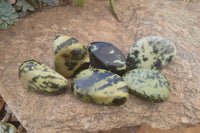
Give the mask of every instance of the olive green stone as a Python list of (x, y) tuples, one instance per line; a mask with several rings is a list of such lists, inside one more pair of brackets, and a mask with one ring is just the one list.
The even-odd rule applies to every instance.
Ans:
[(140, 68), (152, 69), (159, 68), (168, 64), (172, 61), (176, 54), (176, 49), (174, 45), (168, 40), (165, 38), (158, 36), (151, 36), (139, 40), (134, 43), (130, 49), (128, 54), (127, 61), (127, 66), (129, 70)]
[(168, 99), (170, 92), (170, 87), (168, 82), (166, 78), (162, 73), (157, 70), (147, 69), (136, 69), (128, 72), (123, 76), (123, 78), (127, 83), (130, 89), (130, 93), (131, 92), (136, 95), (148, 100), (158, 102), (162, 102)]
[(32, 91), (46, 95), (55, 95), (59, 94), (67, 89), (68, 81), (62, 76), (58, 73), (53, 70), (47, 66), (37, 61), (33, 60), (27, 60), (22, 63), (19, 69), (18, 74), (19, 78), (21, 82), (24, 87), (31, 90)]
[(72, 83), (72, 91), (74, 95), (83, 101), (97, 103), (95, 104), (106, 105), (119, 105), (123, 104), (127, 100), (129, 95), (128, 91), (128, 87), (125, 81), (119, 76), (106, 70), (100, 69), (86, 69), (75, 76)]
[(74, 38), (68, 36), (62, 35), (55, 37), (53, 44), (53, 49), (55, 66), (55, 70), (66, 78), (71, 77), (78, 73), (82, 70), (87, 69), (89, 66), (89, 54), (87, 50), (84, 45)]

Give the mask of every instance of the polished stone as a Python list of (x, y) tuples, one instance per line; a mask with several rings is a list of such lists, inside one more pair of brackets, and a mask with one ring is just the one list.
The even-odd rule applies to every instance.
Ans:
[(113, 44), (105, 42), (94, 42), (90, 44), (89, 43), (88, 49), (90, 54), (90, 58), (91, 66), (95, 68), (99, 68), (109, 70), (114, 73), (121, 75), (123, 75), (125, 73), (126, 69), (126, 61), (125, 57), (118, 48), (113, 45)]

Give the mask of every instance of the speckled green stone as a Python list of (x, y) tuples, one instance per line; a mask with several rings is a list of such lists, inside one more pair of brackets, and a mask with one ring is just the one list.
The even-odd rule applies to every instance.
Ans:
[(174, 45), (168, 40), (165, 38), (158, 36), (151, 36), (139, 40), (134, 43), (130, 49), (128, 54), (127, 61), (127, 66), (129, 70), (135, 69), (138, 68), (143, 68), (152, 69), (159, 68), (168, 64), (172, 61), (176, 54), (176, 49)]
[(72, 91), (74, 95), (83, 101), (97, 103), (95, 104), (106, 105), (120, 105), (124, 103), (125, 103), (129, 96), (127, 83), (119, 76), (115, 74), (105, 70), (101, 69), (86, 69), (75, 76), (72, 83)]
[(113, 44), (106, 42), (93, 42), (88, 45), (88, 50), (90, 54), (90, 62), (92, 67), (97, 68), (108, 70), (121, 76), (126, 72), (126, 61), (125, 57), (118, 48), (113, 45)]
[(22, 63), (19, 69), (18, 74), (19, 78), (21, 82), (24, 87), (31, 90), (32, 91), (46, 95), (56, 95), (61, 93), (67, 89), (68, 81), (62, 76), (47, 66), (37, 61), (33, 60), (27, 60)]
[(62, 35), (55, 37), (53, 44), (53, 49), (55, 66), (55, 70), (66, 78), (71, 77), (78, 73), (82, 70), (86, 69), (89, 67), (89, 63), (90, 59), (89, 58), (89, 54), (87, 50), (84, 45), (74, 38), (68, 36)]
[(123, 77), (123, 78), (127, 83), (130, 89), (130, 93), (131, 92), (134, 94), (150, 101), (158, 102), (162, 102), (168, 99), (170, 92), (170, 87), (168, 82), (166, 78), (160, 71), (151, 69), (137, 69), (127, 72)]

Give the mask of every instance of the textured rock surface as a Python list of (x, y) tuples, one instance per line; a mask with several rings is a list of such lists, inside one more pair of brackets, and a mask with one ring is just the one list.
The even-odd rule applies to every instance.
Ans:
[[(88, 0), (84, 8), (64, 7), (47, 8), (41, 11), (32, 14), (18, 21), (15, 26), (5, 31), (1, 32), (0, 37), (0, 92), (10, 108), (28, 131), (32, 133), (61, 132), (80, 132), (115, 131), (130, 132), (143, 123), (159, 128), (172, 129), (185, 128), (200, 123), (200, 64), (200, 15), (200, 4), (194, 3), (188, 3), (180, 1), (164, 0), (166, 1), (152, 0), (129, 1), (131, 0), (115, 1), (123, 18), (123, 23), (117, 22), (110, 12), (108, 0)], [(175, 45), (177, 49), (177, 55), (172, 63), (165, 67), (161, 70), (167, 77), (171, 86), (171, 93), (169, 99), (163, 103), (151, 103), (142, 100), (134, 96), (130, 96), (126, 103), (120, 107), (100, 106), (83, 102), (72, 95), (70, 89), (64, 94), (57, 96), (42, 96), (32, 92), (27, 92), (21, 85), (17, 75), (18, 68), (23, 61), (29, 59), (35, 59), (53, 68), (53, 62), (52, 43), (54, 38), (60, 34), (69, 35), (79, 39), (85, 46), (91, 42), (98, 41), (103, 41), (115, 44), (126, 56), (133, 42), (139, 39), (147, 36), (156, 35), (162, 36), (172, 41)]]

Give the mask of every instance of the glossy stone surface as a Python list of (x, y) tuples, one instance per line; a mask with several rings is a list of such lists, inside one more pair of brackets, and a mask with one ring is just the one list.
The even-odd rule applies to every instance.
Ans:
[(119, 49), (112, 44), (111, 43), (103, 42), (92, 42), (88, 47), (88, 48), (90, 54), (90, 58), (91, 66), (95, 68), (98, 68), (105, 69), (117, 74), (122, 75), (125, 73), (126, 69), (126, 60), (124, 56)]
[(62, 76), (47, 66), (37, 61), (33, 60), (27, 60), (22, 63), (19, 69), (18, 74), (20, 80), (24, 87), (32, 91), (46, 95), (54, 95), (59, 94), (67, 89), (68, 81)]
[(55, 37), (53, 44), (53, 49), (55, 66), (55, 70), (62, 75), (67, 78), (67, 77), (71, 77), (76, 74), (82, 70), (87, 69), (89, 66), (89, 54), (87, 50), (84, 45), (74, 38), (68, 36), (62, 35)]
[(151, 36), (139, 40), (134, 43), (130, 49), (128, 54), (127, 61), (127, 66), (129, 67), (129, 71), (130, 69), (141, 68), (145, 68), (150, 69), (159, 68), (168, 64), (172, 61), (176, 54), (176, 49), (174, 45), (170, 41), (165, 38), (158, 36)]
[(123, 78), (127, 83), (130, 89), (130, 93), (131, 92), (140, 97), (148, 100), (158, 102), (162, 102), (168, 99), (170, 92), (170, 87), (168, 82), (166, 78), (162, 73), (157, 70), (147, 69), (136, 69), (128, 72), (123, 76)]
[(108, 71), (101, 69), (88, 69), (81, 72), (74, 77), (72, 84), (72, 91), (74, 95), (83, 101), (97, 103), (95, 104), (106, 105), (120, 105), (124, 103), (125, 103), (128, 98), (129, 94), (128, 93), (128, 87), (125, 81), (119, 76)]

